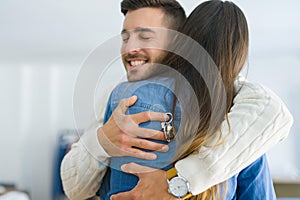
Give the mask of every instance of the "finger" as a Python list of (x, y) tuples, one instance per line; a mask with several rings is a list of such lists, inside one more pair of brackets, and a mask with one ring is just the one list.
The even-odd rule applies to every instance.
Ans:
[(119, 105), (116, 107), (121, 109), (119, 110), (124, 114), (128, 108), (129, 107), (133, 105), (137, 100), (137, 96), (133, 96), (129, 98), (121, 99)]
[(136, 163), (127, 163), (129, 164), (125, 164), (121, 166), (121, 170), (126, 173), (135, 174), (133, 175), (139, 176), (143, 173), (146, 173), (156, 171), (157, 169), (145, 166), (140, 165)]
[(131, 200), (131, 196), (129, 192), (121, 192), (123, 193), (119, 193), (111, 196), (110, 199), (111, 200)]
[(158, 112), (146, 111), (147, 112), (143, 112), (135, 114), (130, 115), (133, 121), (134, 121), (138, 124), (149, 121), (165, 121), (169, 120), (169, 116), (167, 114)]
[(166, 139), (163, 132), (161, 131), (156, 130), (152, 129), (146, 128), (135, 127), (134, 129), (130, 130), (130, 135), (134, 135), (135, 137), (146, 138), (158, 140), (166, 141)]
[(128, 99), (126, 106), (129, 107), (133, 105), (137, 100), (137, 96), (133, 95), (135, 96), (133, 96), (129, 98)]
[(150, 150), (154, 151), (167, 152), (169, 149), (168, 145), (163, 144), (155, 142), (150, 141), (145, 139), (136, 138), (132, 138), (131, 141), (132, 146), (137, 147), (144, 149)]
[(147, 152), (134, 148), (130, 147), (131, 148), (125, 148), (127, 149), (123, 150), (124, 156), (129, 156), (142, 159), (147, 160), (155, 160), (157, 159), (157, 155), (153, 153)]

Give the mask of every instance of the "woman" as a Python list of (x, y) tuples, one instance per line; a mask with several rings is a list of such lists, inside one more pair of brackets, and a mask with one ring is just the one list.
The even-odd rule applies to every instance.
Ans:
[[(234, 83), (243, 67), (247, 58), (249, 42), (248, 35), (248, 27), (246, 19), (243, 13), (234, 3), (215, 0), (202, 3), (191, 13), (183, 27), (181, 32), (197, 41), (208, 53), (214, 61), (217, 66), (223, 81), (226, 93), (226, 119), (230, 109), (233, 104), (233, 99), (238, 91), (234, 91)], [(190, 199), (211, 199), (223, 197), (227, 199), (276, 199), (265, 156), (263, 156), (242, 171), (231, 178), (227, 182), (227, 188), (225, 184), (220, 184), (209, 189), (203, 193)], [(215, 134), (215, 130), (220, 128), (220, 124), (223, 118), (222, 113), (213, 116), (213, 128), (209, 118), (212, 117), (213, 108), (209, 109), (211, 104), (211, 99), (220, 96), (220, 92), (209, 93), (208, 88), (209, 83), (205, 82), (202, 75), (198, 81), (199, 74), (195, 73), (195, 68), (185, 61), (179, 60), (179, 65), (176, 69), (188, 79), (197, 95), (198, 101), (203, 103), (200, 106), (201, 120), (196, 138), (195, 137), (191, 145), (181, 156), (185, 156), (209, 144), (214, 144), (209, 147), (214, 149), (215, 141), (215, 137), (220, 137)], [(220, 91), (221, 86), (217, 82), (216, 91)], [(183, 47), (187, 51), (189, 47)], [(209, 69), (205, 72), (209, 73)]]
[[(222, 135), (216, 135), (224, 118), (227, 118), (228, 113), (233, 104), (234, 97), (238, 91), (234, 91), (234, 83), (246, 60), (248, 53), (248, 28), (246, 19), (241, 10), (234, 3), (215, 0), (202, 3), (193, 11), (180, 31), (199, 43), (207, 52), (216, 65), (219, 73), (215, 73), (214, 66), (210, 58), (195, 51), (185, 37), (176, 37), (176, 42), (174, 46), (174, 51), (180, 47), (180, 52), (190, 52), (189, 61), (171, 53), (163, 63), (175, 69), (177, 73), (172, 73), (173, 82), (170, 78), (170, 72), (162, 71), (159, 76), (146, 80), (133, 83), (122, 83), (113, 91), (109, 101), (108, 108), (105, 118), (108, 119), (120, 100), (122, 98), (136, 95), (140, 98), (152, 91), (157, 94), (150, 101), (149, 105), (159, 104), (164, 106), (152, 111), (171, 111), (174, 122), (172, 125), (177, 137), (170, 145), (171, 152), (166, 157), (157, 153), (158, 160), (153, 162), (140, 160), (128, 157), (111, 158), (112, 173), (110, 177), (111, 187), (106, 199), (112, 194), (132, 189), (138, 180), (133, 176), (119, 171), (120, 165), (130, 162), (135, 162), (156, 168), (167, 169), (171, 167), (172, 161), (182, 158), (199, 150), (208, 150), (225, 141), (226, 137)], [(192, 198), (193, 199), (237, 199), (255, 199), (259, 197), (265, 199), (275, 199), (275, 195), (265, 158), (265, 155), (231, 178), (225, 183), (219, 184)], [(144, 126), (160, 129), (159, 124), (149, 123)], [(133, 105), (128, 111), (132, 113), (138, 112)], [(196, 101), (185, 106), (187, 100)], [(196, 128), (194, 130), (188, 127)]]

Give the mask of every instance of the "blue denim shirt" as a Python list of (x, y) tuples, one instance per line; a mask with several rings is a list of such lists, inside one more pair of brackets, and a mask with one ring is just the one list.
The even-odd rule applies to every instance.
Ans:
[[(104, 120), (104, 124), (111, 115), (113, 111), (117, 106), (122, 98), (127, 98), (134, 95), (138, 96), (138, 101), (128, 109), (126, 114), (133, 114), (145, 111), (168, 112), (172, 112), (174, 96), (172, 90), (172, 83), (161, 80), (157, 82), (157, 80), (153, 81), (145, 80), (146, 81), (132, 82), (126, 82), (119, 85), (112, 91), (107, 107)], [(239, 173), (228, 180), (228, 184), (226, 196), (226, 200), (239, 199), (251, 200), (264, 199), (271, 200), (276, 199), (266, 159), (267, 157), (263, 156)], [(126, 163), (133, 162), (146, 166), (168, 170), (171, 166), (172, 159), (176, 150), (176, 145), (174, 141), (169, 144), (170, 150), (166, 153), (154, 152), (157, 156), (157, 160), (151, 161), (144, 160), (131, 157), (115, 157), (111, 158), (111, 167), (106, 174), (100, 189), (100, 195), (101, 199), (109, 199), (112, 194), (128, 191), (134, 188), (138, 182), (138, 178), (131, 174), (123, 173), (120, 169), (121, 165)], [(181, 113), (181, 109), (179, 104), (176, 104), (174, 119), (174, 124), (177, 130), (179, 129)], [(141, 124), (139, 126), (158, 130), (161, 130), (160, 122), (147, 122)]]
[[(134, 114), (146, 111), (151, 111), (167, 113), (168, 112), (172, 113), (173, 109), (174, 95), (172, 91), (172, 85), (170, 80), (166, 81), (162, 78), (157, 79), (134, 82), (124, 82), (117, 86), (112, 92), (108, 103), (104, 121), (104, 124), (111, 115), (113, 111), (118, 105), (121, 99), (130, 97), (134, 95), (138, 96), (137, 102), (127, 110), (126, 114)], [(111, 163), (110, 190), (107, 199), (112, 194), (130, 190), (134, 188), (138, 180), (136, 176), (124, 173), (120, 169), (121, 165), (126, 163), (133, 162), (146, 166), (149, 166), (154, 168), (167, 169), (172, 166), (173, 158), (176, 151), (176, 142), (174, 140), (168, 144), (170, 149), (168, 153), (154, 152), (158, 158), (154, 161), (145, 160), (126, 156), (122, 157), (115, 157), (111, 158)], [(173, 119), (173, 125), (178, 130), (180, 122), (181, 112), (180, 106), (176, 102), (175, 112)], [(140, 124), (140, 127), (149, 128), (159, 130), (161, 130), (161, 122), (157, 121), (153, 121)], [(167, 143), (162, 141), (156, 141), (154, 142)]]
[(226, 198), (226, 200), (237, 200), (235, 199), (242, 200), (276, 200), (275, 192), (269, 170), (266, 155), (264, 155), (258, 159), (239, 173), (234, 176), (228, 180), (228, 188)]

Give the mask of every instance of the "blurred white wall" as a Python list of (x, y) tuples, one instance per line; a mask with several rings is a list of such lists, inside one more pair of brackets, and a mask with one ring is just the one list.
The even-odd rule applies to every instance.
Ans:
[(72, 92), (73, 85), (76, 75), (76, 70), (67, 63), (61, 63), (58, 65), (51, 64), (32, 63), (19, 66), (9, 64), (1, 65), (0, 70), (2, 99), (1, 97), (1, 112), (0, 116), (1, 122), (1, 132), (0, 149), (1, 155), (0, 182), (12, 182), (17, 184), (19, 188), (25, 189), (30, 191), (34, 199), (50, 199), (50, 194), (53, 166), (53, 162), (58, 131), (64, 128), (70, 128), (74, 127), (72, 109)]
[[(32, 0), (24, 2), (19, 0), (1, 0), (0, 5), (0, 89), (1, 93), (0, 104), (0, 182), (13, 182), (23, 189), (29, 190), (34, 200), (41, 199), (50, 200), (53, 162), (56, 143), (59, 130), (67, 128), (75, 128), (72, 105), (73, 90), (78, 73), (84, 60), (95, 47), (120, 32), (123, 18), (119, 11), (119, 1), (74, 1), (66, 0), (62, 1)], [(288, 139), (271, 150), (269, 154), (271, 171), (276, 181), (300, 181), (300, 174), (299, 146), (300, 144), (299, 132), (300, 109), (298, 105), (300, 98), (300, 71), (298, 67), (300, 63), (300, 42), (298, 37), (300, 33), (300, 14), (296, 11), (300, 4), (297, 0), (278, 1), (280, 0), (253, 1), (240, 0), (236, 1), (241, 7), (247, 16), (250, 27), (251, 46), (248, 79), (262, 83), (274, 90), (286, 103), (295, 117), (295, 123)], [(114, 64), (115, 71), (109, 71), (103, 82), (98, 86), (100, 91), (123, 76), (123, 67)], [(201, 1), (191, 0), (180, 0), (188, 14)], [(82, 105), (83, 111), (86, 105)]]

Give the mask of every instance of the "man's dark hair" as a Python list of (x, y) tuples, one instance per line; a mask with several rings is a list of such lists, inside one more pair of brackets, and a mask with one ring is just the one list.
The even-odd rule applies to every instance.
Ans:
[(185, 22), (186, 18), (185, 12), (182, 6), (175, 0), (123, 0), (121, 3), (121, 11), (124, 15), (125, 16), (126, 15), (128, 11), (133, 11), (141, 8), (145, 8), (149, 7), (154, 8), (161, 8), (165, 13), (165, 23), (169, 26), (167, 27), (176, 30), (178, 30), (183, 24)]

